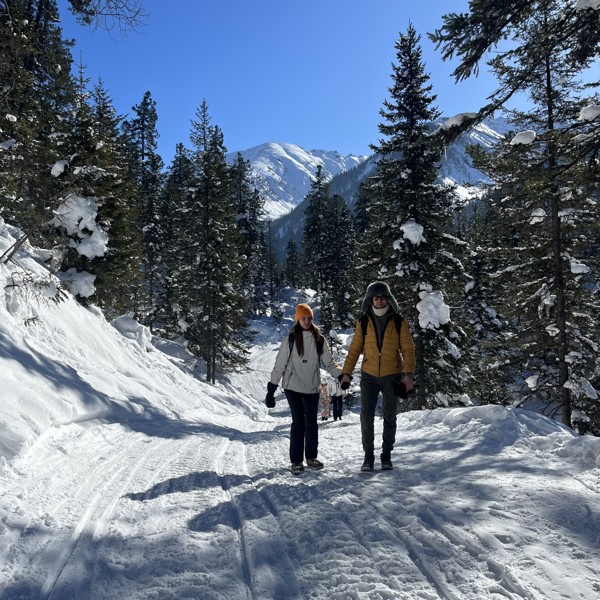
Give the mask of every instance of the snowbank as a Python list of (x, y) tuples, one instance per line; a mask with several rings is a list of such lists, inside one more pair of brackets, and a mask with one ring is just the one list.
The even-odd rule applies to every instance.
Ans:
[[(76, 302), (70, 294), (65, 294), (66, 300), (58, 304), (54, 303), (34, 285), (22, 282), (23, 269), (56, 287), (60, 283), (24, 249), (17, 253), (18, 263), (0, 264), (0, 388), (2, 392), (2, 411), (0, 415), (0, 463), (5, 464), (32, 444), (49, 429), (70, 423), (99, 419), (119, 421), (140, 428), (139, 421), (159, 414), (165, 423), (200, 401), (208, 415), (224, 414), (236, 409), (221, 388), (209, 386), (181, 369), (180, 362), (159, 351), (147, 352), (153, 348), (150, 333), (128, 316), (118, 319), (114, 326), (108, 323), (100, 311), (94, 308), (86, 309)], [(16, 242), (19, 232), (5, 225), (0, 218), (0, 256)]]

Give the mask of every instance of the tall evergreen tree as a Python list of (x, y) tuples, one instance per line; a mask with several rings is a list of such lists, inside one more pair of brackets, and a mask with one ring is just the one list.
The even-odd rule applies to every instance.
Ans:
[(355, 313), (352, 302), (358, 291), (355, 284), (355, 234), (349, 209), (344, 199), (336, 194), (331, 197), (327, 197), (323, 212), (323, 237), (325, 241), (323, 245), (324, 278), (321, 293), (321, 321), (326, 332), (337, 328), (345, 329), (351, 327), (355, 322)]
[(354, 198), (353, 213), (353, 220), (355, 232), (361, 237), (364, 235), (367, 230), (369, 223), (369, 210), (372, 200), (371, 195), (372, 187), (369, 183), (369, 179), (367, 178), (360, 183)]
[(153, 330), (157, 324), (157, 313), (165, 277), (163, 266), (164, 262), (164, 233), (162, 229), (160, 200), (162, 192), (163, 178), (162, 172), (164, 164), (157, 150), (158, 140), (156, 103), (152, 98), (150, 92), (146, 92), (141, 102), (132, 107), (135, 116), (122, 124), (128, 151), (131, 173), (139, 188), (137, 200), (138, 227), (143, 240), (142, 270), (143, 276), (143, 290), (136, 311), (143, 322)]
[(247, 351), (245, 347), (247, 306), (241, 291), (240, 279), (245, 267), (240, 252), (242, 241), (236, 225), (236, 208), (231, 197), (231, 181), (222, 131), (211, 124), (205, 100), (197, 111), (198, 120), (193, 122), (192, 133), (195, 173), (193, 185), (187, 197), (185, 210), (188, 224), (187, 237), (178, 241), (182, 245), (180, 255), (184, 263), (178, 283), (182, 292), (181, 303), (188, 326), (185, 334), (191, 349), (206, 361), (207, 381), (215, 383), (217, 370), (226, 370), (247, 364)]
[(343, 198), (338, 195), (330, 196), (329, 186), (320, 164), (308, 195), (303, 234), (303, 253), (309, 285), (319, 292), (321, 303), (321, 322), (327, 333), (334, 327), (348, 328), (353, 321), (352, 300), (356, 291), (354, 285), (355, 237), (349, 209)]
[(101, 80), (93, 88), (91, 98), (91, 116), (97, 141), (94, 151), (95, 162), (106, 176), (101, 193), (97, 194), (99, 224), (107, 232), (109, 239), (107, 254), (97, 259), (94, 269), (96, 276), (96, 299), (110, 316), (133, 310), (140, 288), (140, 263), (142, 251), (142, 242), (137, 227), (136, 199), (139, 189), (128, 173), (128, 158), (120, 131), (122, 118), (116, 114), (112, 101)]
[(509, 28), (515, 47), (495, 57), (490, 63), (504, 90), (518, 87), (529, 95), (531, 107), (527, 112), (511, 111), (510, 116), (518, 133), (512, 136), (490, 157), (479, 153), (477, 159), (499, 185), (501, 201), (495, 202), (495, 208), (505, 221), (510, 220), (513, 231), (509, 238), (503, 238), (505, 263), (510, 265), (510, 276), (502, 280), (504, 296), (513, 299), (506, 309), (513, 317), (515, 343), (511, 359), (515, 378), (528, 384), (519, 394), (524, 398), (531, 398), (538, 406), (542, 401), (551, 415), (559, 406), (563, 423), (600, 432), (600, 413), (595, 406), (596, 392), (592, 383), (600, 376), (597, 359), (599, 303), (591, 289), (598, 276), (598, 261), (587, 253), (599, 216), (591, 195), (598, 187), (598, 182), (590, 172), (590, 162), (573, 141), (573, 129), (586, 140), (594, 126), (576, 120), (588, 101), (577, 99), (579, 66), (569, 61), (570, 45), (550, 35), (564, 19), (564, 3), (552, 0), (537, 3), (537, 10), (518, 28)]
[(302, 284), (301, 258), (297, 243), (291, 237), (286, 247), (285, 256), (285, 282), (293, 288), (300, 287)]
[(469, 338), (469, 352), (467, 356), (473, 376), (466, 390), (475, 401), (481, 404), (496, 404), (513, 405), (515, 398), (512, 383), (515, 374), (510, 365), (512, 331), (508, 317), (503, 311), (507, 293), (498, 284), (497, 274), (506, 264), (506, 257), (500, 248), (504, 244), (511, 246), (512, 223), (494, 208), (500, 192), (490, 184), (490, 190), (480, 199), (471, 205), (463, 208), (465, 227), (465, 237), (469, 240), (470, 250), (468, 259), (470, 280), (465, 287), (464, 301), (454, 304), (454, 312), (459, 311)]
[[(72, 118), (69, 122), (70, 133), (63, 137), (64, 171), (55, 174), (62, 187), (58, 201), (67, 220), (56, 217), (53, 221), (69, 238), (63, 245), (64, 253), (61, 264), (62, 271), (70, 273), (71, 269), (93, 275), (95, 291), (92, 296), (86, 291), (84, 298), (93, 300), (110, 315), (115, 316), (132, 308), (139, 285), (139, 265), (140, 247), (135, 224), (136, 217), (133, 207), (136, 190), (135, 184), (129, 176), (127, 160), (119, 130), (120, 118), (116, 114), (110, 98), (101, 81), (91, 91), (87, 91), (87, 81), (80, 66), (79, 86)], [(73, 218), (68, 212), (74, 213), (79, 224), (74, 231), (64, 224)], [(95, 214), (94, 223), (89, 219)]]
[(401, 305), (408, 311), (406, 316), (413, 322), (417, 362), (417, 404), (421, 407), (452, 403), (461, 399), (460, 395), (469, 378), (468, 370), (461, 364), (459, 347), (464, 333), (447, 319), (440, 323), (430, 320), (423, 312), (430, 302), (439, 307), (441, 298), (447, 300), (456, 296), (458, 283), (467, 281), (460, 258), (464, 250), (461, 244), (447, 233), (451, 226), (453, 209), (452, 190), (437, 183), (437, 167), (442, 155), (442, 149), (429, 134), (432, 122), (440, 115), (432, 105), (435, 99), (423, 63), (419, 37), (411, 24), (405, 34), (400, 36), (395, 45), (397, 61), (393, 66), (390, 99), (385, 101), (381, 113), (384, 120), (378, 128), (385, 138), (372, 148), (378, 153), (377, 172), (373, 180), (372, 198), (377, 199), (370, 207), (367, 239), (373, 247), (373, 255), (379, 259), (379, 278), (390, 279), (391, 287), (396, 288)]
[(156, 313), (157, 317), (157, 332), (168, 337), (182, 337), (186, 327), (183, 317), (182, 299), (187, 295), (186, 284), (186, 275), (190, 266), (188, 248), (190, 226), (188, 212), (190, 208), (190, 191), (194, 184), (195, 170), (191, 152), (180, 143), (176, 145), (174, 158), (167, 171), (164, 188), (160, 204), (161, 209), (160, 218), (164, 249), (163, 253), (164, 277), (162, 284)]
[(232, 200), (236, 208), (236, 217), (239, 231), (242, 237), (242, 245), (241, 252), (244, 259), (245, 268), (241, 278), (243, 293), (253, 316), (265, 314), (269, 305), (269, 282), (267, 276), (268, 250), (265, 244), (264, 235), (264, 203), (252, 182), (250, 162), (244, 160), (239, 152), (231, 169), (231, 188)]
[(324, 286), (326, 264), (325, 260), (326, 246), (327, 242), (323, 225), (323, 215), (329, 199), (329, 186), (321, 165), (318, 165), (314, 179), (311, 184), (311, 188), (306, 198), (307, 202), (303, 231), (302, 252), (304, 257), (309, 286), (318, 291), (322, 290)]
[(75, 91), (74, 79), (71, 74), (71, 58), (69, 45), (63, 39), (58, 23), (58, 12), (55, 0), (14, 0), (0, 3), (0, 78), (3, 90), (0, 96), (0, 109), (2, 116), (0, 127), (0, 212), (5, 220), (21, 227), (33, 244), (49, 245), (47, 234), (53, 235), (45, 226), (57, 205), (50, 202), (48, 198), (57, 198), (61, 185), (51, 173), (52, 166), (63, 157), (60, 146), (73, 100)]

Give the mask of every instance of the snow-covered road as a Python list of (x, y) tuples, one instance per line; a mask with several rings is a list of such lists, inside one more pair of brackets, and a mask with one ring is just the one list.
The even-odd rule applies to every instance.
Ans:
[(269, 415), (260, 402), (275, 346), (267, 345), (256, 349), (250, 374), (236, 376), (220, 391), (248, 399), (248, 410), (207, 418), (207, 411), (198, 405), (183, 419), (138, 415), (125, 422), (86, 421), (49, 429), (15, 464), (15, 474), (1, 500), (0, 548), (4, 559), (0, 571), (1, 600), (129, 599), (399, 599), (596, 599), (600, 594), (600, 470), (592, 465), (596, 448), (539, 416), (492, 406), (401, 415), (394, 472), (358, 473), (361, 456), (358, 413), (347, 411), (342, 421), (320, 423), (320, 456), (327, 468), (294, 478), (287, 469), (289, 413), (283, 399)]

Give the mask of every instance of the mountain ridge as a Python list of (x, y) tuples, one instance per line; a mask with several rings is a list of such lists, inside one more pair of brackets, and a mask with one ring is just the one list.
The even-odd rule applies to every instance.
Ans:
[(288, 213), (296, 207), (308, 193), (317, 170), (318, 166), (322, 167), (325, 176), (328, 180), (366, 161), (368, 157), (364, 155), (343, 155), (334, 150), (307, 150), (295, 144), (280, 142), (266, 142), (246, 150), (228, 154), (227, 158), (231, 163), (239, 153), (250, 164), (252, 169), (254, 184), (265, 202), (265, 211), (268, 217), (272, 219), (280, 217)]
[[(226, 158), (232, 163), (238, 154), (250, 163), (254, 184), (265, 203), (266, 219), (277, 221), (287, 216), (300, 205), (310, 190), (318, 165), (322, 167), (326, 179), (330, 182), (331, 192), (341, 194), (350, 205), (357, 188), (362, 180), (375, 166), (376, 155), (342, 154), (334, 150), (307, 150), (296, 144), (284, 142), (266, 142), (245, 150), (229, 153)], [(489, 183), (489, 179), (472, 165), (467, 153), (467, 145), (475, 144), (490, 148), (502, 138), (508, 129), (507, 121), (501, 117), (484, 121), (463, 134), (447, 147), (439, 169), (440, 181), (447, 180), (461, 188)], [(434, 124), (438, 127), (443, 121)], [(464, 188), (458, 192), (464, 194)]]
[[(272, 221), (272, 245), (276, 254), (282, 258), (288, 241), (292, 238), (298, 240), (301, 235), (306, 195), (310, 189), (317, 166), (320, 163), (330, 184), (330, 194), (340, 194), (351, 207), (360, 182), (375, 168), (377, 156), (351, 155), (344, 157), (335, 151), (307, 151), (293, 144), (266, 143), (240, 153), (250, 163), (259, 192), (265, 201), (267, 219)], [(461, 135), (447, 147), (439, 167), (439, 180), (454, 185), (457, 197), (462, 201), (468, 201), (479, 196), (484, 185), (490, 183), (489, 178), (473, 166), (467, 151), (468, 146), (473, 144), (491, 148), (505, 136), (510, 128), (505, 118), (487, 119)], [(282, 165), (282, 151), (291, 152)], [(326, 164), (324, 157), (331, 161)], [(433, 126), (441, 125), (442, 120)]]

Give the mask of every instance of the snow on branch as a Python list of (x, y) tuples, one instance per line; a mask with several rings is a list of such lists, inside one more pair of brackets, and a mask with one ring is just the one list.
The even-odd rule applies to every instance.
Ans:
[(578, 11), (589, 9), (594, 10), (600, 10), (600, 0), (578, 0), (575, 8)]
[(437, 329), (441, 326), (447, 324), (450, 320), (450, 311), (449, 306), (445, 304), (442, 292), (438, 290), (430, 292), (423, 291), (419, 294), (421, 301), (416, 306), (419, 313), (419, 325), (424, 329)]
[(55, 212), (55, 217), (49, 222), (57, 228), (63, 228), (69, 236), (73, 236), (69, 241), (69, 246), (73, 248), (80, 254), (90, 259), (97, 257), (104, 256), (107, 250), (108, 236), (102, 227), (96, 223), (97, 207), (95, 200), (78, 196), (70, 193), (65, 200)]

